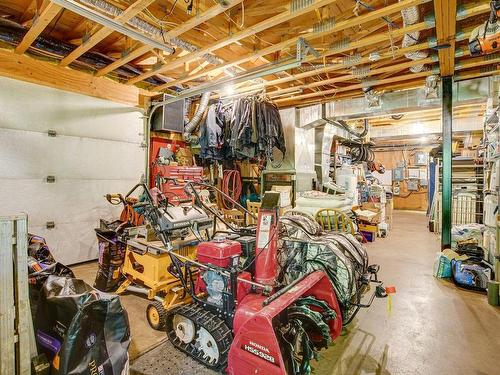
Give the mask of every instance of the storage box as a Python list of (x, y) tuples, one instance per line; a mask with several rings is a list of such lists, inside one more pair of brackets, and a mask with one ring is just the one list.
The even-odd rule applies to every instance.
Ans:
[(362, 231), (376, 233), (378, 232), (378, 226), (376, 225), (372, 225), (360, 223), (358, 226), (360, 231)]
[(360, 231), (362, 235), (366, 240), (368, 242), (374, 242), (376, 238), (376, 233), (364, 231)]
[(371, 224), (377, 224), (381, 222), (382, 215), (381, 210), (381, 203), (374, 203), (370, 202), (368, 203), (364, 203), (359, 207), (353, 210), (356, 215), (358, 220), (364, 222)]
[(292, 186), (287, 186), (273, 185), (271, 189), (274, 192), (279, 192), (280, 194), (280, 207), (286, 207), (291, 205)]

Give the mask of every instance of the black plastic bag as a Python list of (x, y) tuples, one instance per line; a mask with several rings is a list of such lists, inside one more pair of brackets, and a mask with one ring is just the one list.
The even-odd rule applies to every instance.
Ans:
[(37, 313), (38, 303), (42, 287), (49, 276), (54, 276), (70, 278), (74, 278), (75, 276), (71, 269), (64, 265), (58, 262), (57, 262), (50, 265), (39, 271), (29, 273), (28, 281), (29, 285), (29, 293), (30, 303), (32, 318), (35, 319)]
[(102, 291), (109, 292), (114, 292), (124, 279), (123, 275), (121, 273), (121, 267), (124, 261), (126, 244), (119, 240), (118, 233), (114, 230), (97, 228), (99, 229), (95, 229), (98, 242), (99, 251), (98, 266), (98, 270), (94, 284), (94, 287)]
[(49, 276), (44, 285), (41, 292), (35, 324), (35, 334), (40, 350), (44, 352), (52, 362), (51, 374), (64, 375), (122, 375), (128, 367), (128, 349), (130, 342), (130, 333), (128, 317), (121, 304), (118, 296), (100, 292), (87, 284), (83, 280)]

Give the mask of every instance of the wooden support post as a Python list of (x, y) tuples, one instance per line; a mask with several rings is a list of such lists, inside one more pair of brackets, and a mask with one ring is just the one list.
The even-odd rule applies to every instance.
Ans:
[(452, 115), (452, 96), (453, 80), (452, 76), (447, 76), (442, 78), (442, 115), (443, 151), (442, 174), (442, 201), (441, 220), (442, 224), (441, 239), (442, 249), (451, 248), (452, 206)]

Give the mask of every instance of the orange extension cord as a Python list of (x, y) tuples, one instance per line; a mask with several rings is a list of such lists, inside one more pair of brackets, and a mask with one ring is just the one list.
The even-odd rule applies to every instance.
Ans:
[[(231, 197), (234, 201), (239, 202), (242, 190), (242, 185), (240, 173), (238, 170), (227, 170), (223, 172), (222, 188), (222, 192)], [(223, 197), (222, 201), (223, 205), (226, 209), (230, 209), (234, 208), (234, 203)]]

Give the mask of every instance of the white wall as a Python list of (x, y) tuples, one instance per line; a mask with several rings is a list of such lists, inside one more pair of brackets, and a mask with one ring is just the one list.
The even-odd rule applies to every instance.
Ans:
[[(103, 100), (0, 77), (0, 216), (26, 211), (29, 216), (29, 232), (45, 236), (56, 258), (63, 263), (71, 264), (96, 258), (97, 250), (94, 230), (99, 224), (99, 218), (111, 219), (119, 215), (120, 209), (109, 204), (103, 196), (107, 193), (119, 192), (126, 193), (140, 178), (144, 169), (144, 150), (141, 146), (143, 125), (139, 109)], [(47, 175), (55, 175), (56, 183), (46, 183)], [(46, 229), (46, 221), (55, 221), (55, 229)], [(48, 129), (57, 131), (57, 137), (48, 137)]]

